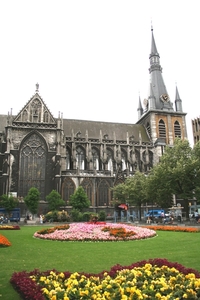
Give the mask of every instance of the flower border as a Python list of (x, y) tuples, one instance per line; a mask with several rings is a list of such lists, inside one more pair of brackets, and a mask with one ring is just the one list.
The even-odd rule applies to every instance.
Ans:
[(20, 226), (18, 225), (0, 225), (0, 230), (20, 230)]
[[(56, 275), (61, 273), (55, 270), (43, 271), (36, 269), (30, 272), (22, 271), (24, 272), (14, 272), (10, 280), (10, 282), (20, 295), (23, 299), (36, 300), (44, 300), (46, 299), (42, 292), (42, 286), (38, 286), (40, 285), (30, 277), (37, 277), (48, 276), (53, 271)], [(83, 275), (88, 278), (92, 276), (102, 278), (106, 274), (112, 278), (116, 276), (117, 272), (125, 269), (130, 270), (136, 268), (145, 266), (146, 264), (150, 264), (153, 266), (161, 267), (165, 266), (170, 268), (174, 268), (176, 269), (185, 276), (192, 273), (196, 278), (200, 278), (200, 272), (191, 268), (187, 268), (180, 264), (175, 262), (170, 262), (166, 259), (160, 258), (154, 258), (156, 259), (143, 260), (139, 262), (134, 263), (128, 266), (115, 265), (108, 271), (103, 270), (103, 271), (97, 274), (80, 272), (79, 275)], [(69, 278), (73, 274), (77, 274), (68, 271), (62, 272), (62, 273), (65, 278)]]

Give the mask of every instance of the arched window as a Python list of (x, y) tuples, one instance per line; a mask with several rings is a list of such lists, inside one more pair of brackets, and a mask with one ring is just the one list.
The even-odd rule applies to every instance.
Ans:
[(108, 169), (110, 172), (113, 168), (113, 159), (112, 152), (109, 150), (107, 150), (108, 165)]
[(25, 109), (22, 114), (22, 120), (23, 122), (27, 122), (28, 120), (28, 113), (26, 109)]
[(69, 178), (65, 178), (65, 179), (62, 185), (62, 197), (64, 201), (68, 202), (70, 200), (70, 196), (74, 193), (75, 189), (75, 185), (73, 181)]
[(98, 188), (98, 201), (97, 199), (98, 206), (108, 206), (110, 201), (110, 187), (109, 183), (105, 180), (102, 180), (99, 185)]
[(70, 168), (70, 154), (69, 149), (66, 149), (66, 170), (69, 170)]
[(33, 187), (37, 188), (39, 190), (41, 199), (45, 199), (45, 180), (46, 166), (47, 148), (45, 143), (42, 137), (34, 133), (24, 140), (21, 146), (20, 152), (19, 175), (19, 196), (23, 197), (26, 196), (30, 188)]
[(80, 170), (84, 170), (85, 168), (85, 158), (84, 151), (81, 147), (77, 147), (76, 149), (76, 153), (77, 165)]
[(122, 171), (126, 170), (127, 167), (126, 162), (127, 158), (126, 160), (126, 155), (124, 151), (121, 151), (122, 165)]
[(164, 138), (166, 138), (166, 131), (165, 122), (161, 119), (159, 122), (159, 137)]
[(99, 155), (96, 148), (92, 148), (92, 153), (93, 167), (94, 169), (99, 170)]
[(46, 111), (45, 110), (43, 118), (43, 122), (48, 123), (48, 112)]
[(181, 127), (178, 121), (175, 121), (174, 126), (174, 133), (175, 137), (181, 138)]
[(90, 180), (88, 179), (84, 179), (82, 183), (81, 184), (81, 185), (84, 189), (85, 193), (86, 193), (88, 198), (90, 201), (90, 203), (94, 202), (92, 200), (92, 184)]

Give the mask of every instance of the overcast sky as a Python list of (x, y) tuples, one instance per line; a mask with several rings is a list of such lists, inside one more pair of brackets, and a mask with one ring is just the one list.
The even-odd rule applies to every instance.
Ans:
[(5, 1), (0, 0), (0, 84), (1, 88), (0, 99), (0, 114), (6, 114), (12, 109), (15, 116), (35, 93), (35, 84), (39, 82), (39, 93), (54, 116), (57, 117), (59, 111), (63, 112), (63, 118), (116, 122), (129, 123), (135, 123), (138, 119), (137, 111), (139, 94), (142, 100), (147, 97), (149, 85), (149, 56), (151, 47), (151, 23), (153, 27), (155, 40), (160, 57), (160, 62), (163, 69), (163, 76), (170, 98), (174, 103), (175, 97), (175, 88), (177, 84), (184, 112), (187, 113), (188, 140), (193, 144), (191, 124), (192, 119), (200, 116), (200, 78), (199, 74), (200, 66), (200, 33), (199, 0), (188, 1), (184, 0), (120, 0), (81, 1), (53, 0), (10, 0)]

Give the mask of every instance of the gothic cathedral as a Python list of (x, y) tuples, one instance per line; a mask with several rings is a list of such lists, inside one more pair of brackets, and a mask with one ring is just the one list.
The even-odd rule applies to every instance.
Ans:
[(172, 145), (176, 136), (186, 140), (187, 134), (185, 118), (186, 114), (182, 110), (182, 101), (176, 86), (174, 104), (171, 100), (164, 83), (159, 55), (152, 30), (151, 52), (149, 57), (150, 63), (149, 73), (150, 77), (149, 93), (142, 103), (139, 96), (138, 113), (138, 121), (134, 124), (111, 123), (107, 122), (64, 119), (62, 114), (55, 118), (51, 113), (39, 93), (39, 87), (37, 83), (35, 93), (17, 115), (0, 115), (0, 195), (12, 193), (23, 199), (31, 187), (36, 187), (40, 192), (42, 202), (53, 189), (58, 190), (67, 206), (70, 196), (78, 186), (82, 185), (90, 200), (92, 208), (109, 207), (112, 199), (111, 187), (124, 181), (127, 176), (134, 176), (136, 170), (147, 173), (158, 161), (163, 152), (166, 145)]

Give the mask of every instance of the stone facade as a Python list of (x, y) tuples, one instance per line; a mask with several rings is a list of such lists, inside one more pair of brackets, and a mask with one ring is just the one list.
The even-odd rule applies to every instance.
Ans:
[(89, 198), (93, 208), (110, 206), (112, 199), (111, 187), (124, 181), (126, 177), (131, 176), (138, 170), (147, 174), (152, 167), (159, 162), (159, 158), (163, 154), (166, 145), (173, 146), (174, 139), (178, 137), (183, 139), (187, 138), (187, 133), (185, 119), (186, 114), (182, 112), (182, 102), (176, 87), (175, 110), (168, 95), (163, 81), (159, 58), (152, 30), (152, 46), (150, 58), (150, 88), (148, 97), (144, 101), (144, 109), (139, 98), (138, 115), (138, 120), (136, 124), (127, 124), (64, 119), (62, 115), (54, 118), (39, 93), (39, 87), (37, 83), (35, 93), (17, 115), (0, 115), (0, 194), (14, 193), (20, 199), (24, 198), (31, 187), (37, 187), (41, 195), (41, 200), (45, 200), (47, 195), (54, 189), (58, 191), (67, 205), (70, 197), (78, 186), (82, 185)]

